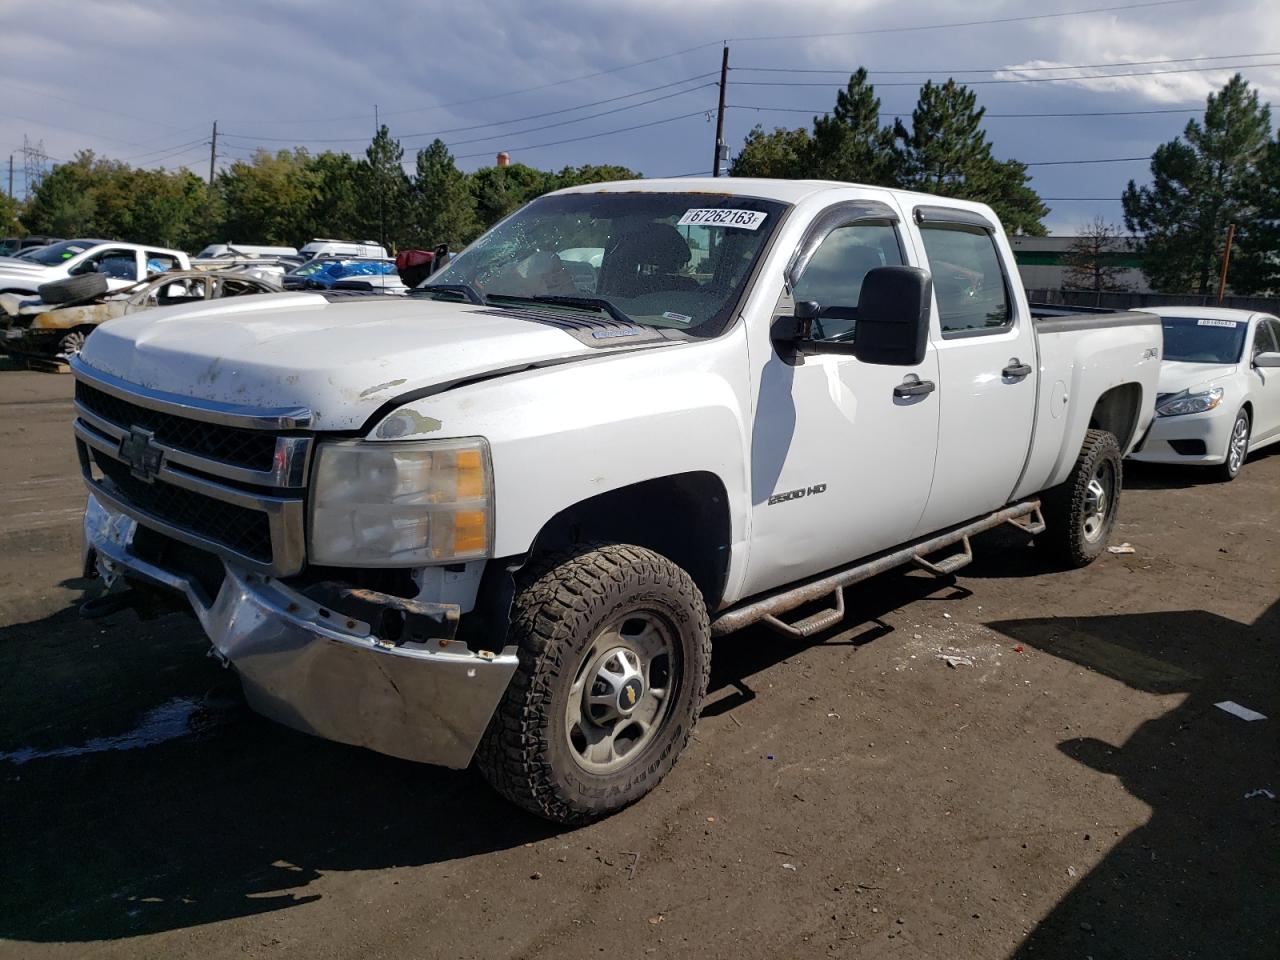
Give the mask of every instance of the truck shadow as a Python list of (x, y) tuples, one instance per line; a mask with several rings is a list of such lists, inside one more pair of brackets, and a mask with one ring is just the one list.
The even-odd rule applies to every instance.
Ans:
[[(0, 690), (6, 707), (0, 718), (0, 810), (4, 810), (0, 890), (0, 939), (50, 942), (116, 939), (274, 911), (318, 899), (306, 888), (324, 872), (365, 870), (451, 861), (553, 836), (556, 827), (504, 804), (476, 775), (415, 764), (297, 734), (252, 715), (242, 703), (235, 678), (203, 655), (207, 645), (192, 622), (179, 616), (141, 624), (128, 612), (88, 624), (69, 609), (39, 621), (0, 629)], [(168, 740), (156, 705), (194, 705)]]
[[(1201, 466), (1182, 466), (1174, 464), (1150, 463), (1126, 460), (1123, 465), (1123, 481), (1126, 488), (1147, 490), (1184, 489), (1203, 486), (1211, 488), (1218, 487), (1228, 490), (1232, 484), (1221, 481), (1212, 468)], [(1280, 454), (1280, 445), (1274, 444), (1266, 448), (1249, 454), (1242, 471), (1246, 473), (1258, 462)]]
[[(1249, 625), (1200, 610), (1083, 618), (1013, 620), (989, 625), (1019, 642), (1106, 675), (1145, 693), (1185, 695), (1179, 706), (1135, 729), (1124, 743), (1112, 745), (1093, 738), (1074, 738), (1058, 744), (1062, 753), (1118, 782), (1152, 809), (1149, 822), (1128, 834), (1042, 919), (1011, 956), (1017, 960), (1040, 958), (1223, 957), (1274, 957), (1280, 925), (1280, 808), (1267, 791), (1280, 794), (1280, 675), (1273, 642), (1280, 633), (1279, 602)], [(1267, 720), (1248, 723), (1214, 706), (1230, 699), (1269, 716)]]

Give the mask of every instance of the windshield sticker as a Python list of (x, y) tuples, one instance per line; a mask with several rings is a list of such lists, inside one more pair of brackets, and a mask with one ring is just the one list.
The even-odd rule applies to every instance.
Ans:
[(683, 324), (687, 324), (691, 322), (693, 318), (690, 316), (668, 311), (663, 313), (662, 317), (667, 320), (677, 323)]
[(745, 210), (717, 208), (696, 208), (687, 210), (676, 225), (685, 226), (697, 225), (711, 227), (730, 227), (755, 231), (768, 216), (764, 212)]
[(1213, 319), (1199, 319), (1197, 322), (1199, 326), (1225, 327), (1234, 329), (1237, 325), (1236, 321)]

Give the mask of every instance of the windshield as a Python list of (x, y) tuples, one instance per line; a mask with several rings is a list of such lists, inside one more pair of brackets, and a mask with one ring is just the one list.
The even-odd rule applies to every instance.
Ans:
[(1233, 364), (1239, 362), (1248, 328), (1248, 321), (1184, 317), (1163, 317), (1162, 322), (1164, 337), (1164, 359), (1168, 361), (1220, 364)]
[(746, 279), (787, 208), (780, 202), (720, 194), (595, 192), (545, 196), (533, 202), (477, 240), (422, 286), (465, 284), (500, 307), (504, 298), (577, 297), (605, 301), (639, 324), (713, 333), (727, 322)]
[(41, 248), (28, 259), (44, 265), (56, 265), (72, 258), (94, 246), (106, 242), (95, 240), (70, 240)]

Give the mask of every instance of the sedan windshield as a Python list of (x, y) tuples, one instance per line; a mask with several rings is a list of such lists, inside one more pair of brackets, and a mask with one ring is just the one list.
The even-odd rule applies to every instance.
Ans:
[(536, 200), (482, 236), (422, 286), (449, 288), (436, 295), (458, 297), (466, 287), (498, 307), (518, 305), (512, 301), (535, 300), (551, 309), (592, 310), (624, 315), (641, 324), (713, 334), (728, 321), (748, 276), (782, 217), (787, 205), (773, 201), (721, 194), (595, 192), (552, 195)]
[(1217, 364), (1233, 364), (1238, 362), (1241, 356), (1248, 327), (1248, 321), (1187, 317), (1162, 317), (1164, 337), (1164, 360), (1171, 361)]
[(94, 246), (105, 243), (105, 241), (97, 240), (70, 240), (40, 248), (37, 253), (31, 255), (29, 259), (44, 265), (56, 265), (72, 258)]

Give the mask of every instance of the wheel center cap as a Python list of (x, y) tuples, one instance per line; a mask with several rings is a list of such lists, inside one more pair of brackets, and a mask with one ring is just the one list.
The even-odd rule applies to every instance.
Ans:
[(633, 677), (626, 681), (621, 687), (618, 694), (617, 705), (619, 712), (625, 715), (630, 713), (638, 703), (644, 691), (642, 681), (638, 678)]

